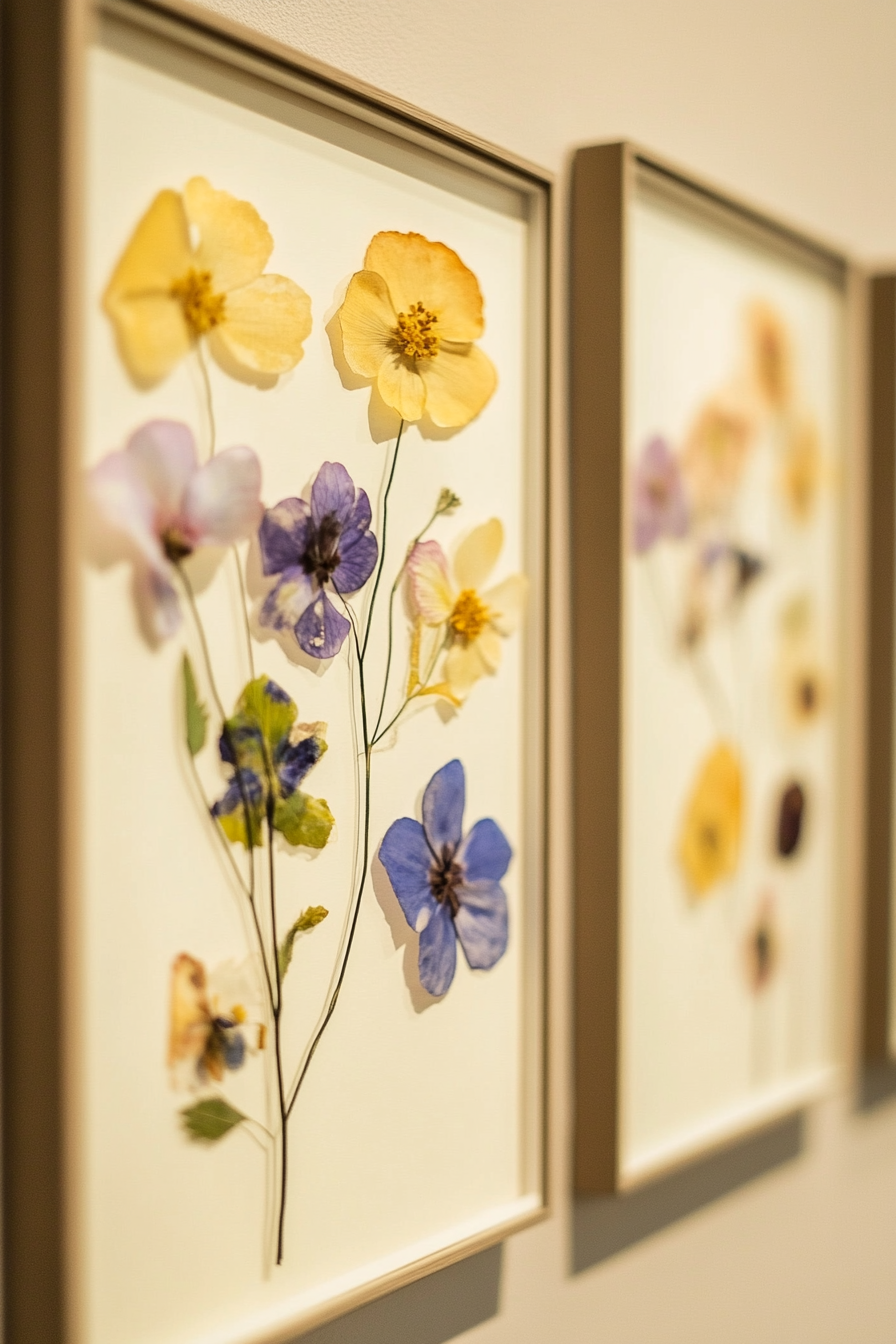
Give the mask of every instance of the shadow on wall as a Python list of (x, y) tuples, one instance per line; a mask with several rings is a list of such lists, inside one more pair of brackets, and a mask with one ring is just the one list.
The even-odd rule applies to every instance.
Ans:
[(860, 1080), (859, 1093), (859, 1109), (865, 1111), (871, 1110), (884, 1103), (896, 1099), (896, 1062), (888, 1061), (884, 1063), (866, 1065)]
[(442, 1344), (496, 1315), (499, 1309), (503, 1247), (496, 1246), (438, 1272), (302, 1336), (300, 1344), (406, 1344)]
[(804, 1145), (804, 1117), (798, 1114), (733, 1147), (706, 1158), (634, 1192), (616, 1196), (579, 1198), (573, 1208), (572, 1265), (574, 1274), (582, 1272), (800, 1155)]

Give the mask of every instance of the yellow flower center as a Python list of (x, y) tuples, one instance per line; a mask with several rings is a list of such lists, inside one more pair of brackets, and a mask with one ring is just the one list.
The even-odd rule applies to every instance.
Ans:
[(180, 302), (186, 322), (195, 336), (201, 336), (222, 322), (225, 315), (226, 295), (213, 293), (211, 272), (191, 268), (184, 277), (171, 283), (171, 296)]
[(459, 595), (450, 616), (449, 623), (452, 629), (459, 637), (468, 641), (477, 638), (489, 620), (490, 614), (489, 610), (473, 589), (463, 589)]
[(434, 358), (437, 354), (439, 347), (439, 338), (433, 329), (438, 320), (437, 315), (427, 310), (420, 301), (410, 307), (409, 313), (399, 313), (397, 324), (392, 333), (397, 347), (401, 354), (414, 360)]

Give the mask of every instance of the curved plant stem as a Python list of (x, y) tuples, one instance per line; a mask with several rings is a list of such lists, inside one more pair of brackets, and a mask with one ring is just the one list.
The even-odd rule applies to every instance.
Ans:
[(196, 347), (197, 358), (204, 386), (207, 413), (208, 417), (210, 438), (209, 457), (213, 457), (216, 450), (216, 425), (213, 406), (213, 401), (209, 374), (201, 342), (197, 340)]
[(401, 419), (383, 499), (383, 517), (379, 543), (379, 553), (376, 573), (366, 620), (363, 644), (360, 649), (359, 660), (364, 660), (371, 631), (375, 604), (385, 559), (389, 495), (392, 487), (405, 421)]
[(251, 680), (255, 680), (255, 671), (253, 647), (249, 620), (247, 595), (239, 552), (236, 544), (233, 544), (232, 551), (236, 567), (245, 635), (250, 675)]
[[(382, 692), (377, 719), (373, 734), (374, 746), (381, 736), (379, 732), (384, 712), (392, 663), (393, 649), (393, 621), (394, 603), (398, 588), (405, 572), (411, 553), (443, 510), (437, 506), (428, 521), (413, 539), (408, 547), (404, 558), (391, 588), (389, 602), (387, 656)], [(404, 705), (399, 713), (403, 712)]]
[(280, 1188), (277, 1245), (277, 1265), (281, 1264), (283, 1257), (284, 1227), (287, 1191), (288, 1170), (287, 1159), (287, 1112), (282, 1061), (281, 1035), (282, 987), (279, 962), (275, 894), (274, 830), (273, 820), (274, 810), (273, 793), (269, 785), (267, 808), (267, 827), (268, 831), (270, 912), (277, 995), (274, 1016), (275, 1053), (280, 1117)]
[(363, 654), (354, 613), (343, 597), (339, 594), (351, 625), (358, 666), (359, 689), (362, 719), (362, 734), (364, 746), (365, 778), (363, 824), (362, 867), (347, 938), (342, 952), (339, 973), (324, 1016), (313, 1037), (286, 1109), (287, 1119), (291, 1113), (315, 1052), (334, 1012), (345, 976), (357, 926), (366, 881), (369, 858), (371, 760), (372, 745), (369, 739), (363, 661)]
[(447, 638), (436, 649), (435, 653), (432, 657), (424, 679), (417, 688), (406, 697), (397, 711), (386, 725), (380, 731), (378, 723), (370, 744), (372, 750), (382, 740), (397, 723), (411, 703), (426, 692), (433, 674), (437, 660), (447, 643)]

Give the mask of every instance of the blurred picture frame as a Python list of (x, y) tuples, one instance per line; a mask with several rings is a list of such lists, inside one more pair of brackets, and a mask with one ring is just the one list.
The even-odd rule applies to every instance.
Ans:
[(841, 818), (856, 815), (860, 768), (843, 744), (857, 704), (856, 652), (844, 659), (844, 638), (860, 579), (845, 547), (855, 528), (856, 428), (852, 380), (858, 276), (840, 252), (629, 142), (580, 148), (573, 164), (570, 289), (575, 836), (575, 1189), (580, 1194), (603, 1194), (639, 1186), (800, 1109), (830, 1087), (840, 1059), (839, 958), (844, 889), (856, 862)]
[(862, 1020), (863, 1060), (870, 1067), (891, 1066), (896, 1058), (896, 910), (894, 890), (894, 770), (893, 747), (894, 717), (894, 652), (896, 585), (896, 273), (871, 276), (869, 303), (869, 380), (868, 563), (868, 660), (866, 740), (866, 868)]
[[(44, 24), (27, 4), (11, 3), (5, 35), (3, 272), (3, 1011), (4, 1281), (6, 1330), (19, 1344), (78, 1337), (85, 1344), (129, 1344), (162, 1336), (179, 1344), (274, 1344), (505, 1239), (545, 1216), (545, 841), (548, 268), (551, 179), (544, 171), (321, 64), (181, 0), (59, 0), (43, 7)], [(287, 1109), (280, 1078), (280, 1120), (266, 1129), (280, 1071), (280, 1014), (286, 973), (308, 947), (321, 947), (328, 913), (319, 894), (278, 933), (272, 871), (294, 858), (311, 863), (330, 835), (339, 840), (327, 802), (312, 811), (319, 827), (288, 841), (289, 819), (276, 808), (298, 798), (294, 782), (275, 774), (267, 714), (299, 693), (283, 689), (303, 678), (306, 702), (324, 687), (324, 651), (290, 650), (260, 630), (259, 610), (248, 610), (240, 578), (252, 681), (224, 692), (236, 709), (215, 727), (220, 703), (201, 626), (170, 697), (174, 709), (134, 754), (103, 744), (87, 725), (100, 664), (110, 675), (93, 706), (122, 728), (121, 707), (110, 707), (130, 676), (124, 667), (134, 657), (164, 670), (167, 629), (141, 623), (162, 616), (158, 564), (189, 567), (196, 537), (164, 530), (150, 581), (134, 607), (129, 571), (134, 551), (110, 564), (94, 555), (94, 513), (106, 468), (114, 475), (164, 424), (170, 440), (147, 448), (157, 465), (183, 451), (185, 422), (209, 465), (231, 442), (269, 438), (265, 470), (275, 476), (302, 448), (285, 450), (296, 421), (277, 393), (296, 398), (290, 377), (304, 339), (309, 357), (300, 373), (319, 363), (309, 401), (327, 384), (335, 421), (344, 418), (334, 451), (358, 478), (376, 469), (366, 488), (351, 488), (352, 526), (367, 547), (367, 503), (383, 528), (401, 437), (416, 436), (409, 410), (377, 400), (376, 377), (358, 374), (334, 332), (354, 274), (369, 274), (370, 238), (402, 241), (449, 267), (473, 313), (455, 343), (479, 372), (468, 406), (431, 415), (423, 475), (466, 455), (480, 544), (493, 564), (506, 537), (502, 566), (514, 563), (525, 578), (511, 595), (526, 606), (519, 625), (506, 621), (495, 635), (506, 641), (501, 710), (469, 742), (495, 763), (511, 752), (519, 768), (506, 773), (508, 822), (486, 819), (489, 873), (476, 878), (459, 810), (468, 796), (467, 828), (474, 827), (472, 771), (442, 751), (436, 770), (399, 803), (394, 822), (371, 824), (370, 769), (374, 745), (389, 749), (388, 721), (358, 755), (349, 736), (361, 698), (345, 701), (347, 775), (329, 787), (349, 817), (353, 800), (363, 800), (366, 753), (369, 803), (354, 842), (352, 822), (342, 836), (348, 874), (332, 976), (294, 1060), (295, 1090)], [(348, 1010), (353, 967), (390, 964), (399, 1030), (439, 1036), (438, 1010), (460, 1001), (462, 984), (503, 990), (494, 1033), (479, 1020), (468, 1061), (493, 1048), (485, 1070), (503, 1096), (481, 1119), (498, 1156), (486, 1176), (458, 1181), (448, 1145), (444, 1201), (407, 1176), (433, 1145), (433, 1127), (393, 1104), (402, 1069), (376, 1091), (382, 1125), (378, 1140), (371, 1112), (346, 1095), (309, 1125), (311, 1161), (293, 1161), (290, 1181), (324, 1175), (317, 1197), (330, 1264), (310, 1271), (295, 1249), (305, 1236), (293, 1195), (285, 1219), (286, 1126), (313, 1057), (312, 1079)], [(270, 914), (256, 919), (255, 985), (270, 994), (257, 1022), (241, 1000), (225, 1010), (199, 957), (181, 950), (183, 904), (170, 900), (172, 884), (161, 877), (157, 912), (173, 941), (159, 962), (160, 924), (150, 931), (132, 900), (133, 926), (117, 923), (126, 886), (133, 897), (147, 863), (133, 864), (133, 887), (113, 875), (139, 831), (123, 814), (107, 829), (107, 864), (93, 845), (110, 800), (127, 808), (126, 774), (155, 776), (150, 793), (162, 809), (181, 791), (198, 833), (212, 825), (211, 883), (203, 860), (184, 886), (200, 904), (222, 877), (225, 909), (230, 873), (254, 915), (254, 883), (269, 871)], [(384, 201), (383, 219), (368, 230), (355, 259), (333, 260), (336, 227), (315, 232), (319, 275), (308, 247), (316, 346), (308, 339), (308, 295), (291, 278), (265, 271), (258, 279), (265, 303), (274, 293), (284, 300), (274, 325), (292, 352), (265, 368), (265, 345), (213, 352), (205, 366), (203, 338), (240, 308), (222, 280), (216, 294), (202, 232), (267, 257), (289, 232), (309, 224), (285, 207), (291, 173), (311, 164), (316, 211), (341, 201), (339, 223)], [(402, 654), (412, 673), (395, 671), (393, 632), (409, 628), (400, 581), (420, 529), (410, 524), (420, 507), (437, 521), (427, 558), (449, 563), (441, 551), (441, 521), (461, 514), (453, 489), (421, 478), (393, 495), (392, 517), (406, 516), (409, 536), (382, 550), (380, 606), (390, 619), (370, 657), (379, 660), (384, 698), (398, 683), (401, 706), (428, 687), (419, 642), (423, 615)], [(460, 912), (464, 863), (469, 880), (487, 884), (491, 933), (485, 941), (453, 935), (436, 971), (419, 950), (427, 925), (400, 904), (408, 827), (451, 826), (458, 832), (441, 855), (445, 880), (432, 878), (430, 917)], [(183, 1218), (203, 1217), (194, 1177), (209, 1196), (211, 1164), (233, 1137), (269, 1146), (260, 1167), (255, 1154), (232, 1167), (233, 1223), (219, 1210), (209, 1224), (232, 1249), (252, 1208), (252, 1247), (227, 1267), (200, 1236), (194, 1265), (220, 1276), (214, 1291), (203, 1294), (183, 1252)], [(180, 304), (176, 355), (159, 363), (154, 318), (135, 341), (143, 283), (134, 285), (134, 261), (160, 260), (159, 221), (166, 211), (196, 261), (181, 277), (164, 275), (150, 298), (170, 310)], [(153, 956), (159, 989), (142, 1017), (154, 1020), (143, 1073), (165, 1083), (154, 1090), (168, 1113), (149, 1147), (139, 1147), (124, 1029)], [(366, 1169), (382, 1174), (392, 1167), (392, 1222), (362, 1182), (320, 1157), (337, 1128), (334, 1117), (363, 1116), (363, 1143), (373, 1142)], [(438, 360), (437, 315), (418, 307), (393, 332), (407, 374), (415, 360)], [(190, 800), (191, 758), (206, 748), (208, 770), (237, 783), (237, 813)], [(441, 648), (466, 648), (498, 620), (498, 609), (466, 598)], [(280, 762), (325, 751), (323, 717), (285, 727), (276, 746)], [(246, 1060), (258, 1069), (259, 1122), (232, 1105), (221, 1089)], [(204, 611), (210, 646), (219, 641), (226, 602), (216, 614), (199, 571), (181, 593), (185, 631), (191, 609)], [(448, 670), (440, 693), (450, 709), (436, 713), (436, 699), (418, 702), (429, 710), (430, 730), (451, 735), (468, 691)], [(478, 450), (461, 446), (482, 430), (479, 413), (495, 393), (492, 467), (503, 479), (487, 487)], [(327, 450), (296, 466), (295, 485), (280, 494), (332, 489)], [(254, 790), (268, 791), (256, 818), (247, 792), (248, 758), (234, 735), (246, 730), (263, 747)], [(457, 1105), (483, 1109), (479, 1085), (463, 1086), (465, 1063), (448, 1049), (442, 1081), (455, 1069)], [(344, 1076), (356, 1086), (373, 1058), (348, 1031)], [(345, 584), (331, 589), (355, 635), (339, 651), (364, 661)], [(258, 690), (251, 649), (263, 663), (281, 661), (280, 679)], [(239, 182), (268, 175), (267, 203), (256, 208)], [(473, 348), (483, 328), (480, 283), (493, 352), (484, 363)], [(180, 865), (185, 845), (156, 838), (150, 849)], [(130, 612), (98, 638), (90, 612)], [(171, 1073), (188, 1065), (192, 1095), (178, 1104)], [(506, 712), (511, 727), (499, 751), (490, 737)], [(409, 1140), (400, 1146), (389, 1115), (409, 1120)], [(218, 165), (184, 169), (184, 149)], [(158, 386), (174, 388), (170, 414), (157, 403)], [(268, 827), (264, 870), (253, 827)], [(437, 233), (454, 221), (456, 252)], [(291, 497), (291, 508), (308, 517), (316, 505)], [(461, 256), (480, 249), (477, 278)], [(156, 1248), (148, 1259), (132, 1252), (137, 1239)], [(406, 1059), (405, 1084), (425, 1077)], [(216, 411), (249, 421), (231, 430)], [(195, 379), (177, 382), (195, 356)], [(370, 996), (356, 1024), (372, 1021)], [(118, 780), (109, 796), (97, 780)], [(387, 832), (398, 838), (394, 852), (384, 843)]]

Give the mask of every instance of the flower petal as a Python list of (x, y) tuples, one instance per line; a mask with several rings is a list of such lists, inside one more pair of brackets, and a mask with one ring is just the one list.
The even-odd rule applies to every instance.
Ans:
[(396, 311), (406, 312), (418, 302), (438, 316), (438, 333), (444, 340), (471, 341), (481, 336), (484, 327), (482, 295), (476, 277), (453, 250), (440, 242), (432, 242), (419, 233), (379, 232), (372, 240), (365, 256), (365, 268), (383, 276)]
[(424, 413), (426, 396), (424, 383), (418, 371), (419, 364), (391, 351), (381, 365), (377, 377), (377, 388), (385, 403), (397, 412), (405, 421), (412, 422), (419, 420)]
[(436, 426), (448, 428), (464, 427), (482, 411), (497, 387), (497, 372), (489, 357), (476, 345), (454, 345), (442, 341), (437, 355), (430, 359), (416, 361), (416, 367), (425, 384), (425, 410)]
[(180, 515), (186, 491), (197, 467), (197, 459), (194, 438), (188, 426), (180, 422), (160, 419), (148, 422), (133, 433), (129, 440), (125, 450), (162, 516), (159, 520), (162, 526)]
[(452, 693), (458, 700), (463, 700), (474, 684), (491, 670), (481, 655), (478, 640), (466, 645), (460, 642), (453, 644), (446, 656), (444, 666), (444, 679)]
[(256, 373), (279, 375), (291, 370), (302, 359), (304, 342), (312, 330), (311, 303), (309, 296), (289, 278), (267, 273), (246, 286), (227, 293), (224, 320), (211, 332), (210, 347), (214, 353), (215, 342), (221, 342), (230, 356), (243, 367)]
[(455, 579), (460, 589), (468, 588), (479, 591), (494, 566), (504, 542), (504, 529), (499, 519), (493, 518), (487, 522), (473, 529), (458, 548), (453, 565)]
[(435, 855), (441, 855), (444, 846), (448, 846), (453, 853), (460, 844), (462, 836), (462, 826), (465, 801), (465, 777), (463, 765), (456, 759), (449, 762), (434, 774), (425, 790), (422, 803), (422, 816), (425, 833)]
[(499, 634), (506, 637), (512, 634), (519, 624), (528, 593), (528, 579), (523, 575), (514, 575), (482, 594), (482, 599), (489, 611), (491, 624)]
[(248, 284), (261, 275), (273, 249), (273, 240), (267, 226), (250, 203), (238, 199), (225, 191), (213, 189), (205, 177), (197, 176), (188, 181), (182, 194), (188, 220), (199, 229), (199, 244), (192, 262), (198, 269), (211, 271), (214, 291), (226, 292)]
[(174, 635), (180, 627), (182, 617), (178, 595), (171, 581), (170, 568), (166, 563), (165, 569), (153, 567), (146, 570), (140, 581), (144, 591), (152, 632), (159, 641), (164, 640)]
[(455, 602), (455, 596), (449, 580), (447, 560), (438, 542), (430, 540), (416, 544), (407, 560), (407, 568), (414, 607), (425, 623), (432, 626), (441, 625), (449, 619)]
[(180, 303), (165, 294), (148, 294), (130, 298), (107, 299), (106, 310), (114, 324), (120, 356), (132, 378), (139, 386), (147, 388), (163, 380), (191, 348), (191, 338)]
[(297, 565), (306, 550), (310, 508), (304, 500), (295, 497), (282, 500), (264, 514), (258, 531), (263, 571), (266, 576), (282, 572)]
[(500, 665), (503, 653), (503, 648), (501, 638), (495, 629), (485, 627), (475, 641), (476, 651), (483, 662), (488, 672), (494, 673)]
[(310, 656), (321, 659), (331, 658), (340, 650), (349, 632), (350, 624), (347, 618), (337, 611), (325, 593), (321, 592), (306, 608), (295, 627), (296, 637), (301, 648)]
[(375, 566), (378, 553), (378, 546), (375, 536), (370, 532), (359, 534), (348, 534), (348, 543), (345, 539), (346, 533), (340, 540), (339, 550), (341, 561), (331, 576), (334, 588), (341, 593), (353, 593), (360, 589), (370, 576)]
[(421, 984), (430, 995), (437, 997), (444, 995), (452, 983), (456, 967), (456, 937), (454, 924), (448, 906), (434, 903), (435, 907), (431, 918), (420, 935), (418, 966)]
[(170, 1024), (168, 1054), (169, 1067), (185, 1060), (196, 1062), (202, 1057), (211, 1027), (211, 1016), (208, 1003), (206, 971), (202, 963), (188, 954), (182, 953), (174, 959), (171, 970), (170, 1009)]
[(325, 748), (319, 736), (314, 734), (303, 737), (296, 743), (287, 742), (276, 763), (277, 774), (283, 794), (287, 796), (293, 792), (311, 769), (320, 759)]
[(130, 455), (123, 450), (108, 455), (89, 473), (87, 487), (89, 497), (105, 522), (111, 527), (129, 538), (151, 566), (163, 565), (164, 557), (155, 529), (155, 503), (143, 477)]
[(301, 617), (314, 598), (316, 589), (309, 576), (298, 566), (293, 565), (284, 569), (278, 582), (266, 597), (259, 616), (261, 624), (279, 631), (288, 629), (294, 631)]
[(506, 951), (508, 936), (508, 912), (506, 896), (498, 881), (483, 880), (464, 884), (457, 890), (461, 905), (455, 919), (455, 928), (469, 966), (473, 969), (491, 969)]
[(247, 447), (235, 447), (223, 451), (206, 463), (193, 477), (187, 489), (183, 507), (185, 517), (195, 532), (197, 543), (228, 545), (251, 534), (258, 526), (264, 512), (260, 499), (261, 479), (261, 465), (255, 453)]
[(465, 838), (456, 858), (463, 865), (467, 883), (475, 883), (485, 879), (499, 881), (507, 871), (512, 855), (512, 850), (503, 832), (493, 819), (485, 818), (476, 823)]
[(395, 354), (394, 332), (397, 325), (397, 315), (390, 299), (385, 280), (370, 271), (361, 271), (351, 277), (339, 315), (343, 341), (343, 353), (351, 369), (362, 377), (375, 378), (385, 360)]
[[(319, 527), (325, 517), (332, 517), (342, 526), (347, 524), (355, 507), (356, 493), (354, 484), (345, 466), (340, 463), (324, 462), (321, 466), (312, 485), (310, 511), (315, 527)], [(366, 508), (369, 516), (369, 500)]]
[(158, 193), (136, 227), (110, 279), (103, 300), (107, 312), (122, 300), (154, 293), (169, 294), (173, 282), (183, 276), (193, 262), (188, 229), (188, 223), (181, 197), (177, 192), (167, 189)]
[(410, 927), (419, 933), (431, 917), (436, 903), (431, 892), (429, 876), (433, 858), (420, 823), (410, 818), (401, 818), (390, 826), (380, 845), (379, 854), (393, 890)]

